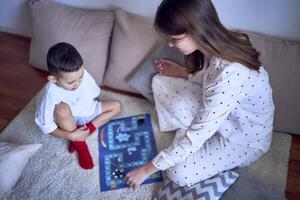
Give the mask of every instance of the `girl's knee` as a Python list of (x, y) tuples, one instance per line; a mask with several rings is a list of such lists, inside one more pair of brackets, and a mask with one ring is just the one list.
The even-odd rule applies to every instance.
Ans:
[(68, 104), (62, 102), (58, 104), (57, 104), (54, 109), (54, 113), (56, 117), (61, 118), (67, 118), (71, 115), (71, 111), (69, 106), (68, 105)]
[(152, 79), (152, 86), (151, 84), (153, 92), (157, 91), (157, 89), (160, 90), (160, 88), (166, 80), (167, 78), (168, 77), (158, 74), (156, 74)]
[(195, 170), (196, 169), (191, 168), (186, 164), (181, 163), (181, 164), (176, 165), (167, 170), (167, 175), (172, 181), (181, 186), (191, 186), (207, 179), (211, 176), (209, 173), (202, 170), (200, 168)]
[(152, 90), (156, 90), (157, 86), (161, 85), (160, 84), (160, 76), (161, 75), (157, 74), (152, 78), (152, 83), (151, 87), (152, 85)]
[(167, 175), (169, 178), (170, 179), (177, 184), (181, 186), (189, 186), (190, 184), (190, 177), (187, 175), (190, 174), (186, 171), (174, 168), (173, 170), (169, 169), (168, 171), (167, 169)]

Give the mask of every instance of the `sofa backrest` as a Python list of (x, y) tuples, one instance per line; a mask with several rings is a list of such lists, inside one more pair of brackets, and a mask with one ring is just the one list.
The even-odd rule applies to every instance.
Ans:
[(278, 131), (300, 134), (300, 84), (297, 82), (300, 81), (300, 68), (299, 64), (300, 56), (300, 43), (283, 40), (273, 37), (255, 33), (245, 32), (256, 49), (261, 52), (261, 60), (265, 69), (266, 69), (269, 74), (270, 82), (273, 90), (273, 94), (275, 109), (274, 129)]
[(47, 70), (47, 65), (46, 60), (48, 49), (55, 44), (59, 42), (66, 42), (72, 44), (79, 52), (83, 58), (85, 67), (92, 75), (98, 84), (102, 83), (103, 75), (106, 67), (109, 50), (109, 44), (113, 27), (114, 19), (114, 12), (100, 10), (98, 11), (93, 11), (74, 8), (49, 0), (39, 0), (41, 1), (30, 0), (28, 2), (32, 19), (32, 35), (30, 47), (30, 53), (29, 62), (31, 66), (44, 70)]
[[(249, 37), (252, 43), (257, 50), (261, 52), (261, 60), (265, 69), (268, 71), (270, 79), (270, 83), (273, 89), (273, 95), (275, 106), (274, 128), (276, 131), (287, 132), (296, 134), (300, 134), (300, 117), (297, 116), (300, 112), (300, 107), (298, 104), (300, 101), (300, 84), (296, 84), (299, 79), (300, 81), (300, 69), (297, 62), (300, 58), (300, 43), (290, 42), (269, 36), (249, 32), (245, 32)], [(148, 59), (144, 64), (139, 67), (139, 69), (129, 82), (134, 88), (147, 98), (151, 100), (152, 93), (151, 88), (151, 79), (155, 73), (155, 69), (151, 70), (153, 59), (161, 56), (167, 58), (173, 58), (164, 51), (157, 50), (152, 56), (148, 57)], [(142, 77), (136, 77), (138, 76), (144, 76)]]

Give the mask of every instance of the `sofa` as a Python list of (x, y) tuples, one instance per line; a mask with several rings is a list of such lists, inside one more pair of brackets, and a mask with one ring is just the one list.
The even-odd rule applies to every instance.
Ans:
[[(56, 42), (64, 41), (69, 42), (78, 48), (84, 59), (86, 68), (93, 76), (100, 85), (131, 93), (141, 94), (145, 88), (138, 88), (134, 84), (138, 85), (132, 80), (134, 75), (140, 71), (152, 62), (158, 48), (163, 45), (163, 40), (154, 30), (151, 19), (126, 12), (120, 9), (114, 12), (106, 11), (101, 12), (76, 10), (75, 13), (73, 8), (51, 3), (51, 1), (37, 2), (32, 0), (31, 7), (33, 34), (30, 49), (30, 58), (29, 62), (32, 66), (43, 70), (47, 70), (46, 63), (46, 53), (49, 47)], [(299, 43), (285, 40), (261, 34), (244, 31), (249, 37), (255, 48), (261, 52), (261, 59), (263, 64), (270, 76), (270, 81), (274, 91), (274, 99), (276, 107), (274, 130), (296, 134), (300, 134), (300, 118), (297, 117), (300, 110), (298, 103), (300, 100), (300, 95), (296, 94), (300, 90), (300, 86), (297, 82), (299, 78), (299, 71), (297, 61), (299, 58)], [(168, 56), (181, 62), (183, 61), (182, 55), (175, 51), (164, 47), (160, 53), (163, 56)], [(144, 72), (148, 74), (144, 77), (149, 78), (150, 72)], [(47, 21), (47, 28), (43, 25)], [(145, 83), (149, 88), (150, 83)]]
[[(153, 105), (150, 111), (155, 116), (154, 104), (151, 90), (151, 80), (156, 72), (153, 64), (153, 60), (161, 57), (171, 59), (182, 64), (184, 57), (169, 47), (159, 35), (154, 30), (152, 20), (120, 9), (110, 10), (83, 10), (64, 6), (49, 0), (28, 0), (32, 19), (32, 34), (29, 63), (34, 67), (46, 71), (46, 54), (49, 47), (58, 42), (69, 42), (77, 48), (83, 57), (85, 67), (91, 74), (102, 88), (108, 88), (122, 95), (134, 95), (142, 98), (133, 97), (130, 101), (134, 100), (133, 107)], [(269, 73), (276, 108), (274, 126), (274, 130), (288, 134), (300, 134), (300, 119), (297, 115), (300, 111), (298, 104), (300, 100), (300, 85), (296, 83), (300, 77), (297, 61), (300, 53), (300, 44), (261, 34), (244, 31), (248, 35), (254, 47), (261, 52), (261, 59), (264, 66)], [(240, 177), (225, 193), (220, 199), (284, 199), (283, 195), (262, 183), (242, 169), (236, 170)], [(22, 195), (27, 194), (26, 199), (39, 199), (40, 195), (33, 193), (33, 187), (27, 184), (26, 189)], [(159, 185), (147, 189), (147, 194), (144, 198), (158, 198)], [(60, 188), (50, 187), (55, 189), (55, 194), (61, 194), (60, 198), (75, 197), (79, 199), (87, 196), (77, 194), (73, 190), (70, 196), (58, 192)], [(117, 194), (117, 198), (138, 198), (131, 192), (127, 197), (125, 192)], [(8, 135), (9, 129), (13, 130), (13, 126), (8, 128), (2, 138), (12, 142), (14, 137)], [(47, 145), (46, 139), (36, 135), (32, 142), (43, 142)], [(64, 142), (48, 138), (53, 146), (57, 142), (63, 146), (67, 146)], [(76, 181), (81, 172), (76, 171), (74, 176), (69, 181)], [(20, 194), (5, 194), (9, 197), (21, 198)], [(171, 142), (172, 137), (164, 136), (163, 141)], [(51, 195), (51, 191), (47, 191), (49, 199), (59, 197)], [(107, 92), (105, 98), (115, 97), (112, 93)], [(47, 177), (50, 184), (57, 181)], [(115, 199), (109, 195), (103, 195), (104, 199), (108, 198)], [(48, 176), (44, 172), (40, 171), (41, 176)], [(34, 181), (27, 177), (22, 180)], [(32, 112), (34, 106), (27, 108)], [(36, 126), (33, 132), (38, 132)], [(87, 178), (93, 174), (86, 174)], [(44, 186), (41, 190), (48, 190)], [(144, 196), (141, 191), (139, 197)], [(159, 147), (163, 146), (157, 141)], [(34, 152), (40, 147), (35, 147)], [(158, 132), (157, 128), (153, 130)], [(35, 160), (30, 162), (39, 162)]]

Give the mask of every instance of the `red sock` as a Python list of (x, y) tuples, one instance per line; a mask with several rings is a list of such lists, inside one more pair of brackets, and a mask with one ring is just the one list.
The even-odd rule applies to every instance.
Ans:
[(88, 122), (88, 123), (84, 125), (89, 129), (89, 133), (92, 134), (96, 129), (96, 128), (92, 122)]
[[(92, 169), (93, 167), (93, 163), (92, 158), (88, 149), (87, 145), (85, 141), (70, 141), (69, 146), (69, 152), (72, 153), (76, 150), (77, 150), (78, 154), (79, 163), (82, 168), (87, 169)], [(89, 133), (92, 134), (96, 129), (96, 127), (91, 123), (93, 122), (90, 122), (85, 125), (89, 130)], [(82, 126), (78, 125), (77, 128), (81, 127)]]
[(72, 141), (70, 141), (69, 144), (69, 148), (68, 149), (70, 153), (73, 153), (76, 149), (76, 148)]
[[(70, 140), (69, 145), (68, 151), (71, 153), (75, 152), (76, 148), (72, 141), (71, 142)], [(83, 127), (81, 125), (77, 125), (77, 128)]]
[(78, 154), (78, 158), (80, 166), (85, 169), (92, 169), (94, 165), (93, 162), (92, 158), (88, 149), (88, 147), (85, 141), (74, 141), (70, 143), (73, 143), (76, 149)]

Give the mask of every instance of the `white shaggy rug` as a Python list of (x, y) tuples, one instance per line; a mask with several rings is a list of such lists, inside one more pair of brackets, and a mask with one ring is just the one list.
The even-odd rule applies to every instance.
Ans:
[[(47, 136), (42, 134), (34, 123), (35, 104), (36, 96), (17, 116), (0, 135), (0, 140), (12, 143), (21, 144), (28, 144), (39, 143), (43, 144), (42, 148), (31, 158), (16, 185), (10, 194), (5, 194), (4, 199), (12, 199), (17, 200), (34, 199), (38, 200), (43, 199), (84, 199), (88, 200), (97, 199), (131, 199), (151, 199), (158, 191), (160, 183), (142, 185), (141, 187), (134, 191), (128, 188), (105, 192), (100, 193), (99, 178), (98, 145), (97, 140), (97, 135), (93, 134), (88, 140), (89, 148), (92, 154), (95, 166), (92, 170), (84, 170), (79, 167), (76, 155), (68, 153), (67, 148), (67, 142), (62, 139), (56, 138), (50, 135)], [(249, 168), (250, 173), (255, 176), (263, 182), (271, 186), (276, 190), (283, 193), (286, 186), (289, 152), (291, 141), (291, 135), (279, 133), (274, 133), (270, 151)], [(121, 116), (127, 116), (145, 113), (150, 113), (152, 117), (153, 128), (155, 133), (155, 137), (158, 150), (168, 146), (171, 143), (174, 133), (160, 133), (158, 129), (158, 124), (155, 109), (147, 100), (128, 96), (102, 90), (102, 99), (117, 99), (121, 101), (124, 106)]]

